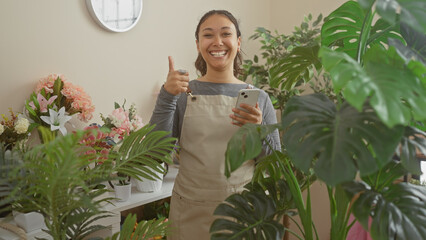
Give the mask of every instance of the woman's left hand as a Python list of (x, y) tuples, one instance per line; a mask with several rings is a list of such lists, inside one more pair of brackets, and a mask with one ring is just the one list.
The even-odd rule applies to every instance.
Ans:
[(232, 125), (242, 126), (248, 123), (259, 124), (263, 123), (262, 122), (262, 112), (259, 107), (259, 105), (257, 102), (255, 107), (242, 103), (240, 107), (246, 110), (247, 110), (247, 112), (243, 110), (237, 108), (233, 108), (232, 110), (234, 114), (230, 114), (230, 118), (236, 121), (232, 121)]

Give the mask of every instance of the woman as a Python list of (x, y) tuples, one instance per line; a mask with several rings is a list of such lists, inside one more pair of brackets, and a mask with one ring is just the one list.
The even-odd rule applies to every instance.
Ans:
[[(189, 74), (181, 70), (175, 70), (173, 60), (169, 56), (169, 71), (166, 82), (161, 89), (150, 123), (157, 124), (156, 130), (171, 131), (173, 136), (179, 138), (180, 152), (179, 174), (176, 179), (171, 200), (171, 206), (169, 218), (172, 224), (172, 232), (168, 239), (182, 239), (186, 240), (197, 239), (210, 239), (209, 228), (214, 219), (213, 212), (219, 203), (233, 193), (242, 191), (244, 185), (251, 180), (254, 168), (254, 160), (248, 161), (227, 179), (224, 175), (225, 152), (228, 141), (238, 128), (246, 123), (263, 124), (271, 124), (276, 123), (276, 115), (268, 95), (263, 90), (255, 107), (247, 105), (241, 105), (247, 112), (235, 108), (236, 98), (239, 90), (251, 87), (237, 78), (240, 72), (241, 56), (240, 50), (241, 42), (241, 34), (236, 19), (229, 12), (222, 10), (214, 10), (207, 13), (201, 18), (195, 33), (198, 57), (195, 63), (197, 70), (201, 73), (201, 77), (189, 82)], [(276, 150), (281, 148), (277, 131), (267, 136), (268, 140)]]

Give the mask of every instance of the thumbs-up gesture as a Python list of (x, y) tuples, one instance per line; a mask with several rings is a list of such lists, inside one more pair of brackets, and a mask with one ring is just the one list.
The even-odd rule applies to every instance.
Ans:
[(169, 93), (173, 95), (177, 95), (183, 92), (186, 92), (188, 88), (189, 78), (189, 73), (183, 70), (175, 70), (174, 67), (174, 63), (173, 59), (170, 55), (168, 58), (169, 62), (169, 71), (167, 77), (166, 83), (164, 85), (165, 90)]

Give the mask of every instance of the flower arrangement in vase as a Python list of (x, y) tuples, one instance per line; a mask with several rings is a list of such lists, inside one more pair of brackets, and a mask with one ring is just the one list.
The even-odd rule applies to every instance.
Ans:
[(67, 130), (64, 124), (71, 120), (72, 115), (76, 114), (80, 121), (86, 122), (92, 118), (94, 110), (95, 109), (90, 97), (81, 87), (74, 85), (66, 80), (63, 75), (52, 74), (39, 80), (35, 90), (25, 104), (27, 114), (32, 122), (30, 129), (37, 128), (41, 134), (41, 138), (42, 142), (47, 142), (53, 139), (57, 136), (58, 130), (63, 135), (67, 134)]
[(29, 124), (30, 126), (29, 120), (21, 115), (16, 115), (11, 108), (9, 110), (10, 114), (10, 118), (6, 117), (6, 115), (2, 114), (2, 120), (0, 120), (0, 143), (4, 145), (6, 149), (11, 150), (15, 145), (28, 139), (29, 133)]
[[(133, 103), (128, 110), (125, 109), (125, 101), (121, 106), (115, 102), (114, 105), (114, 110), (106, 117), (101, 114), (101, 118), (105, 124), (100, 127), (98, 124), (98, 127), (101, 132), (98, 136), (103, 139), (106, 144), (101, 145), (101, 155), (109, 156), (109, 154), (114, 154), (110, 156), (118, 161), (124, 156), (113, 155), (118, 153), (124, 138), (143, 127), (142, 118), (137, 115), (135, 106)], [(131, 196), (131, 184), (129, 175), (120, 171), (117, 171), (117, 181), (109, 181), (110, 186), (115, 190), (116, 198), (120, 201), (125, 201)]]

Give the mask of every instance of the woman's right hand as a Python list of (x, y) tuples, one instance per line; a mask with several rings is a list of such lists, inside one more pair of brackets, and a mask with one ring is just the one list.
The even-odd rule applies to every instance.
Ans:
[(182, 72), (182, 70), (175, 70), (174, 67), (174, 62), (171, 56), (168, 57), (169, 63), (169, 71), (167, 77), (167, 79), (164, 85), (165, 90), (169, 93), (175, 96), (188, 90), (189, 78), (189, 73), (187, 72)]

